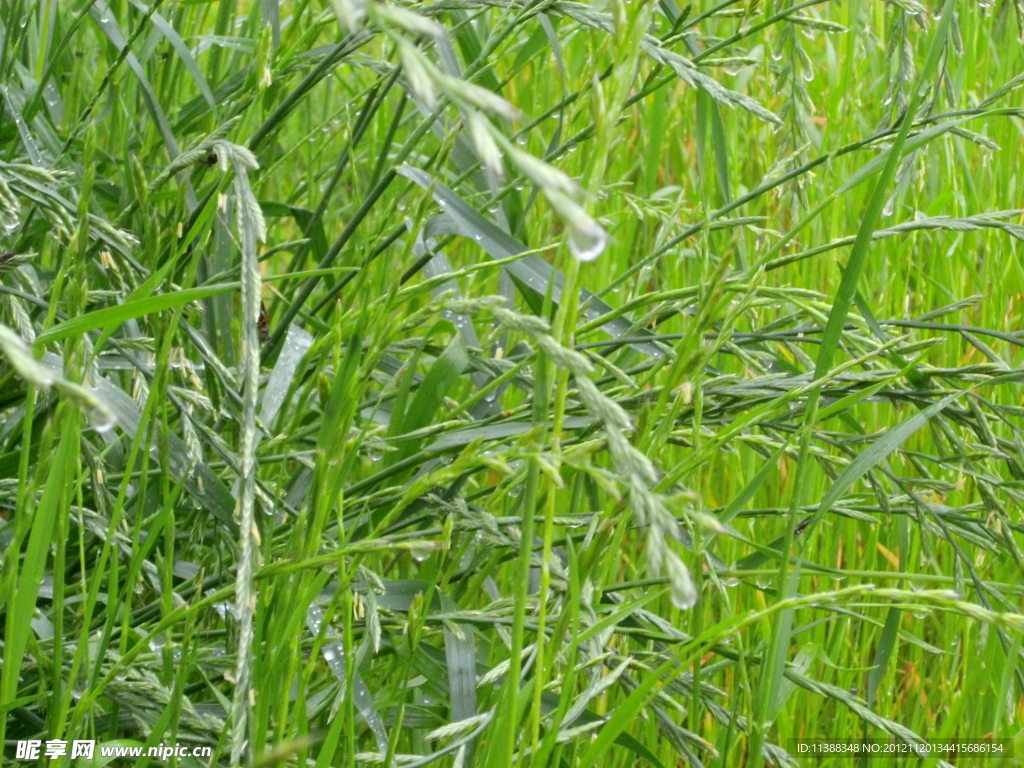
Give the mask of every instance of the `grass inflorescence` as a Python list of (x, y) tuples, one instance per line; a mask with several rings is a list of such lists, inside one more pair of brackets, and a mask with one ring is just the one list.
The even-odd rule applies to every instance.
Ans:
[(7, 1), (0, 8), (0, 653), (0, 740), (12, 760), (19, 742), (93, 739), (99, 746), (209, 746), (213, 757), (170, 757), (174, 765), (721, 766), (797, 765), (793, 739), (1006, 739), (992, 766), (1019, 761), (1024, 697), (1022, 570), (1024, 219), (1020, 173), (1024, 10), (1012, 0), (609, 2), (162, 2), (158, 0)]

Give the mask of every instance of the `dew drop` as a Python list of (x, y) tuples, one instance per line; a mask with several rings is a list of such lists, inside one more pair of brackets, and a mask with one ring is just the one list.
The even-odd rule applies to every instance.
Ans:
[(602, 254), (607, 244), (608, 236), (604, 229), (595, 221), (589, 220), (578, 223), (572, 227), (570, 234), (570, 250), (577, 260), (587, 262), (592, 261)]
[(99, 434), (105, 434), (112, 431), (116, 423), (116, 418), (111, 414), (108, 413), (103, 415), (102, 420), (99, 421), (91, 427)]
[(421, 563), (425, 561), (430, 555), (435, 547), (431, 546), (412, 547), (410, 550), (410, 554), (416, 562)]

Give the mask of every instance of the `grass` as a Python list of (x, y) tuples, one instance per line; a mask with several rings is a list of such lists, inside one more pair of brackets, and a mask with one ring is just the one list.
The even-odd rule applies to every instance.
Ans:
[[(984, 765), (1016, 765), (1024, 746), (1022, 566), (1024, 219), (1020, 207), (1024, 12), (1013, 2), (786, 2), (438, 3), (434, 4), (9, 0), (0, 7), (0, 552), (2, 741), (12, 761), (18, 740), (93, 739), (103, 745), (211, 747), (213, 758), (169, 757), (167, 765), (750, 766), (805, 764), (793, 739), (999, 739), (1005, 751)], [(859, 764), (846, 755), (812, 761), (823, 766)]]

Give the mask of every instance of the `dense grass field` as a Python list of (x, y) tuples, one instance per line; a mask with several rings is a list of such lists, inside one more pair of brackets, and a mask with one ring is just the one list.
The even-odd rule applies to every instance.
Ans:
[[(52, 765), (557, 767), (1019, 765), (1024, 758), (1024, 332), (1024, 5), (1018, 0), (596, 0), (385, 2), (378, 0), (3, 0), (0, 9), (0, 566), (2, 763), (29, 766), (19, 742), (94, 740), (93, 759), (53, 758)], [(992, 740), (995, 756), (805, 757), (797, 738), (852, 744), (867, 737), (905, 750), (931, 739)], [(108, 759), (98, 746), (210, 746), (213, 757)]]

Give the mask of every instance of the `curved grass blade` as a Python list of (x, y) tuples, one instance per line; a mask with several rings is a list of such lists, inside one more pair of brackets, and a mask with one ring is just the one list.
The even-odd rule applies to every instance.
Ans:
[[(432, 194), (447, 215), (437, 218), (432, 222), (432, 234), (454, 234), (474, 240), (495, 260), (506, 259), (527, 251), (527, 248), (486, 219), (449, 188), (420, 169), (406, 165), (399, 168), (398, 172)], [(504, 266), (509, 273), (538, 294), (544, 296), (552, 282), (552, 298), (556, 304), (561, 302), (563, 279), (560, 273), (538, 256), (531, 254)], [(580, 306), (583, 316), (589, 321), (612, 313), (613, 309), (587, 290), (580, 290)], [(633, 322), (624, 317), (616, 317), (599, 326), (604, 332), (617, 339), (624, 336), (635, 336)], [(649, 357), (664, 358), (665, 354), (656, 344), (656, 337), (651, 336), (651, 341), (630, 342), (629, 346)]]
[(235, 281), (182, 290), (177, 292), (141, 298), (71, 318), (52, 327), (38, 336), (35, 342), (43, 344), (57, 341), (98, 329), (118, 326), (124, 322), (146, 315), (238, 289), (241, 283)]
[(218, 113), (218, 104), (207, 82), (188, 47), (174, 28), (161, 14), (147, 7), (143, 0), (129, 0), (140, 12), (144, 14), (156, 29), (164, 36), (175, 51), (199, 90), (215, 119)]

